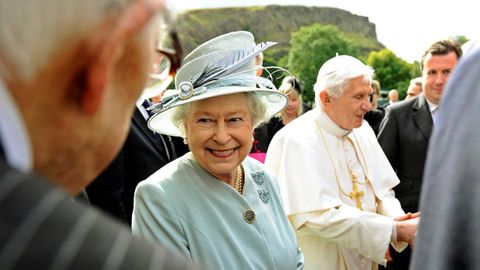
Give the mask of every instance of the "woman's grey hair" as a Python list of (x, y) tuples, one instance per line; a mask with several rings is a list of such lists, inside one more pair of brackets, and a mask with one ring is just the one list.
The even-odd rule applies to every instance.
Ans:
[(0, 5), (0, 77), (13, 76), (25, 80), (31, 78), (48, 65), (53, 56), (62, 49), (80, 39), (88, 33), (109, 16), (117, 14), (127, 6), (133, 0), (61, 0), (33, 1), (1, 0)]
[(374, 71), (370, 66), (364, 64), (356, 58), (349, 56), (344, 55), (340, 56), (337, 56), (327, 61), (321, 68), (318, 75), (317, 80), (314, 86), (315, 96), (315, 100), (317, 107), (323, 106), (320, 100), (320, 92), (326, 91), (329, 96), (338, 98), (344, 93), (346, 85), (353, 79), (359, 77), (363, 77), (365, 83), (371, 84)]
[[(245, 92), (247, 98), (247, 102), (248, 108), (252, 118), (253, 128), (257, 127), (263, 123), (268, 121), (270, 118), (267, 112), (266, 103), (263, 99), (266, 97), (254, 92)], [(185, 104), (172, 108), (173, 111), (172, 116), (172, 121), (175, 126), (181, 131), (183, 139), (186, 137), (185, 125), (185, 121), (187, 118), (188, 113), (193, 102), (190, 102)]]

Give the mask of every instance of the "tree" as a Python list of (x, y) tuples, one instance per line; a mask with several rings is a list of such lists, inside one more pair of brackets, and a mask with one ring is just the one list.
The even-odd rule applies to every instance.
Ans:
[(398, 57), (389, 49), (381, 49), (383, 50), (371, 52), (368, 57), (367, 62), (375, 71), (374, 78), (380, 82), (382, 89), (397, 89), (399, 92), (401, 100), (405, 97), (408, 86), (411, 79), (420, 76), (420, 71), (417, 64), (411, 64)]
[(461, 45), (465, 44), (468, 40), (469, 42), (469, 38), (468, 38), (464, 35), (456, 35), (458, 36), (450, 37), (450, 38), (454, 40), (460, 44)]
[(329, 59), (333, 57), (337, 54), (340, 55), (345, 54), (355, 56), (358, 54), (358, 49), (354, 42), (346, 36), (333, 25), (326, 25), (314, 24), (310, 26), (303, 27), (297, 32), (293, 33), (290, 41), (291, 47), (288, 56), (287, 66), (290, 72), (301, 80), (304, 86), (304, 90), (302, 94), (304, 101), (310, 103), (314, 102), (314, 96), (313, 87), (320, 67)]

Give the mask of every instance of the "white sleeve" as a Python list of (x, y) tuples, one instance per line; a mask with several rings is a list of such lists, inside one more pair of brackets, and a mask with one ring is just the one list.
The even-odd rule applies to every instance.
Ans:
[(360, 254), (374, 261), (379, 264), (385, 265), (385, 255), (389, 245), (394, 225), (394, 219), (377, 214), (363, 211), (347, 205), (341, 205), (341, 206), (329, 209), (309, 219), (305, 224), (307, 228), (320, 236), (346, 248), (354, 250)]
[[(395, 218), (404, 215), (405, 213), (401, 207), (400, 202), (396, 199), (395, 194), (393, 190), (389, 190), (382, 199), (379, 203), (378, 212), (381, 215), (388, 217)], [(408, 245), (408, 243), (402, 241), (398, 242), (396, 240), (396, 230), (395, 225), (393, 229), (392, 240), (391, 238), (392, 245), (397, 252), (403, 251)]]

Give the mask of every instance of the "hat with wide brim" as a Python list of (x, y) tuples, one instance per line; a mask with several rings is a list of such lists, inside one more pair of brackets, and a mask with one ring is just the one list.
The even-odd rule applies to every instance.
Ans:
[(177, 73), (175, 80), (175, 89), (166, 91), (161, 102), (153, 107), (154, 115), (148, 120), (148, 127), (156, 132), (173, 136), (184, 136), (180, 128), (173, 123), (174, 108), (193, 102), (205, 99), (226, 95), (240, 93), (252, 93), (257, 96), (259, 100), (265, 104), (267, 117), (271, 117), (284, 109), (288, 102), (287, 97), (278, 91), (273, 83), (268, 79), (256, 76), (256, 70), (261, 67), (255, 67), (255, 56), (274, 44), (269, 42), (256, 45), (252, 33), (240, 31), (226, 34), (215, 38), (204, 43), (185, 57), (184, 64)]

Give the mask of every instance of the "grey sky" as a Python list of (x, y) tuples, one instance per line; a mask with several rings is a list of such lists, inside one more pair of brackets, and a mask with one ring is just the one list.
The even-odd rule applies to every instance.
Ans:
[(400, 1), (376, 0), (267, 0), (260, 1), (244, 0), (212, 1), (205, 0), (168, 0), (173, 9), (179, 11), (187, 9), (261, 5), (275, 4), (286, 5), (325, 6), (341, 8), (356, 14), (369, 17), (370, 21), (376, 24), (377, 38), (387, 47), (400, 57), (410, 62), (420, 59), (422, 53), (434, 41), (458, 35), (465, 35), (469, 38), (477, 39), (479, 35), (478, 25), (480, 25), (479, 15), (474, 6), (475, 1), (460, 0), (452, 1), (436, 0), (404, 0)]

